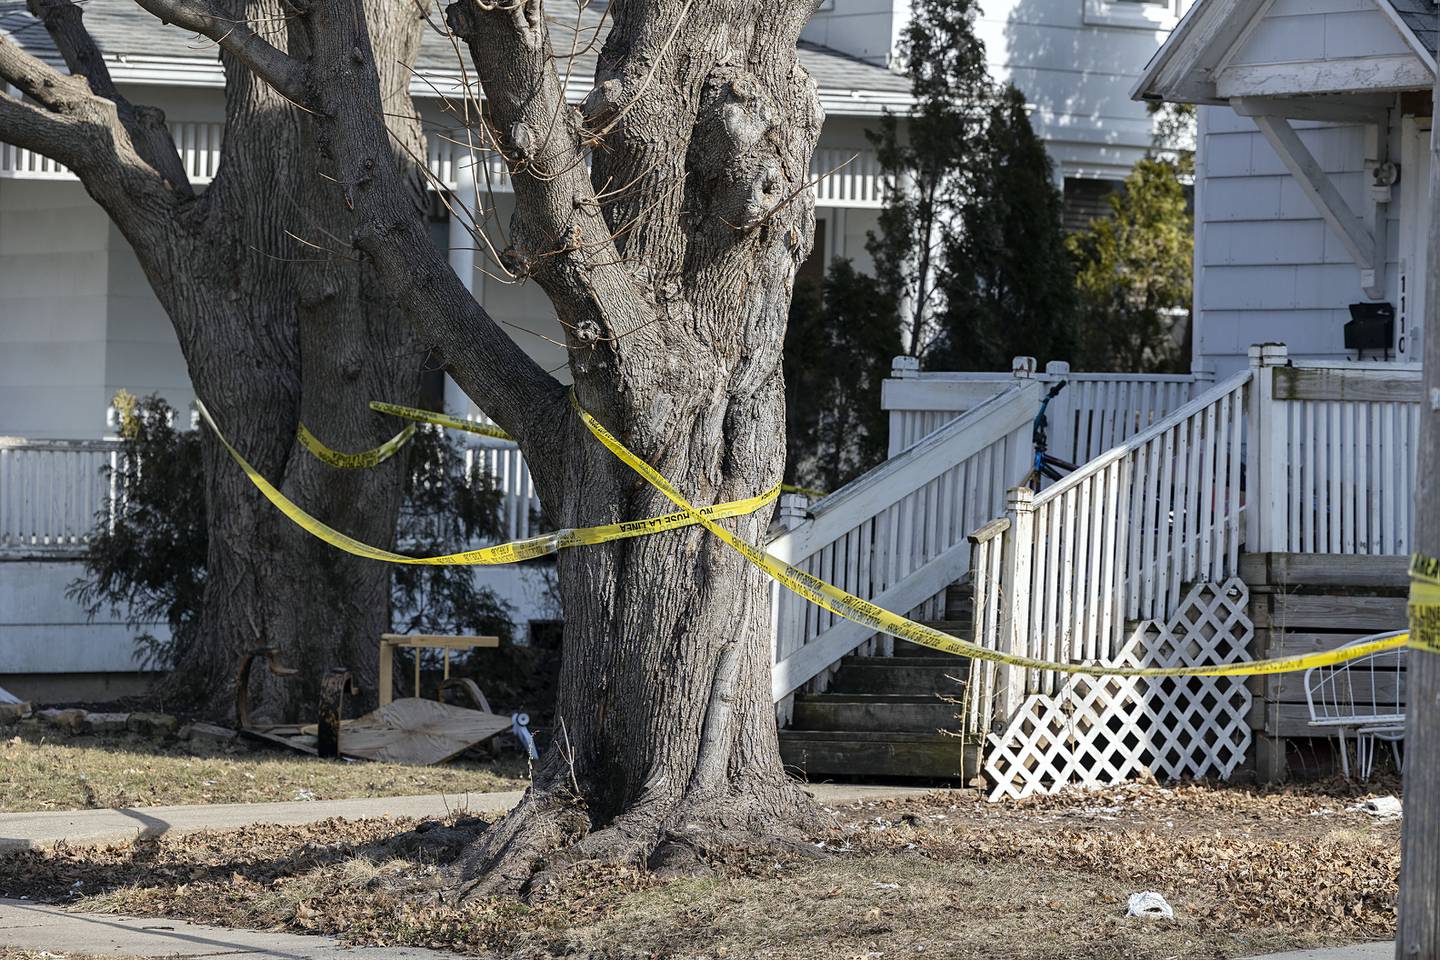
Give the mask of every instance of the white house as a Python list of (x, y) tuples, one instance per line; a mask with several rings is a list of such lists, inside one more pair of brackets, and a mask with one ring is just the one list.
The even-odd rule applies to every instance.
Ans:
[[(1083, 226), (1087, 219), (1103, 212), (1102, 200), (1152, 146), (1153, 124), (1144, 104), (1134, 102), (1128, 95), (1142, 67), (1190, 5), (1191, 0), (985, 0), (976, 21), (977, 35), (985, 44), (991, 77), (999, 82), (1011, 82), (1026, 94), (1036, 131), (1045, 142), (1066, 195), (1068, 226)], [(880, 65), (894, 63), (894, 48), (909, 20), (909, 0), (826, 0), (803, 37)]]
[[(1315, 653), (1406, 626), (1406, 556), (1413, 546), (1429, 164), (1437, 26), (1435, 0), (1198, 0), (1133, 85), (1136, 99), (1198, 104), (1194, 370), (1188, 375), (1082, 374), (1020, 362), (1012, 375), (922, 372), (900, 359), (884, 393), (891, 420), (890, 460), (806, 511), (770, 550), (866, 599), (1003, 654), (1076, 664), (1176, 667)], [(1365, 657), (1328, 686), (1324, 670), (1252, 678), (1161, 679), (1103, 678), (971, 659), (962, 696), (962, 746), (935, 736), (936, 726), (956, 726), (930, 705), (952, 660), (936, 660), (780, 595), (774, 673), (786, 758), (809, 773), (982, 771), (994, 796), (1021, 796), (1071, 783), (1100, 784), (1136, 775), (1228, 777), (1248, 764), (1264, 777), (1282, 776), (1288, 763), (1325, 751), (1287, 751), (1287, 741), (1348, 733), (1367, 764), (1379, 732), (1393, 738), (1404, 709), (1404, 650)], [(1067, 381), (1050, 408), (1051, 452), (1080, 466), (1061, 480), (1017, 486), (1032, 466), (1031, 421), (1047, 391)]]
[[(83, 674), (110, 690), (134, 673), (129, 629), (111, 622), (90, 623), (62, 594), (77, 572), (73, 559), (103, 493), (96, 470), (110, 454), (105, 409), (117, 389), (160, 394), (181, 410), (194, 398), (174, 334), (125, 241), (70, 173), (44, 158), (0, 143), (0, 439), (0, 670), (12, 688), (57, 691)], [(1151, 145), (1151, 124), (1144, 107), (1125, 97), (1139, 67), (1173, 26), (1184, 0), (1010, 0), (988, 4), (979, 25), (997, 79), (1011, 79), (1030, 94), (1037, 127), (1050, 149), (1078, 224), (1096, 210), (1096, 201)], [(904, 113), (910, 102), (908, 81), (892, 67), (894, 42), (908, 15), (908, 5), (887, 0), (828, 0), (806, 31), (799, 56), (818, 83), (827, 118), (812, 167), (817, 175), (859, 156), (817, 187), (816, 267), (839, 255), (868, 267), (865, 241), (881, 202), (881, 182), (866, 134), (884, 109)], [(87, 0), (84, 19), (105, 55), (111, 75), (132, 99), (164, 108), (193, 182), (200, 187), (212, 176), (223, 148), (222, 74), (212, 46), (173, 28), (163, 27), (129, 0)], [(497, 284), (476, 267), (473, 243), (457, 224), (436, 223), (437, 241), (450, 245), (452, 263), (493, 315), (519, 329), (521, 343), (549, 368), (563, 364), (559, 331), (538, 289)], [(458, 89), (453, 49), (427, 32), (412, 90), (425, 121), (442, 126), (437, 96)], [(64, 69), (46, 33), (19, 0), (0, 0), (0, 34)], [(431, 137), (428, 160), (439, 185), (463, 202), (470, 195), (468, 158), (442, 137)], [(512, 452), (485, 450), (512, 493), (508, 520), (513, 534), (525, 534), (531, 495), (522, 463)], [(486, 572), (526, 619), (544, 615), (534, 586), (502, 572)], [(587, 93), (596, 55), (592, 45), (574, 67), (569, 95), (577, 101)], [(504, 171), (493, 171), (500, 220), (510, 214)], [(446, 406), (465, 414), (474, 408), (451, 386)], [(595, 28), (602, 4), (590, 4), (580, 26)], [(105, 692), (68, 686), (75, 696)]]
[(1134, 89), (1138, 98), (1200, 104), (1196, 200), (1195, 353), (1224, 373), (1244, 365), (1248, 343), (1283, 340), (1292, 354), (1340, 360), (1359, 356), (1344, 344), (1351, 303), (1379, 304), (1378, 313), (1393, 311), (1392, 328), (1364, 352), (1367, 359), (1419, 360), (1428, 210), (1427, 193), (1437, 12), (1430, 0), (1201, 0), (1148, 66)]

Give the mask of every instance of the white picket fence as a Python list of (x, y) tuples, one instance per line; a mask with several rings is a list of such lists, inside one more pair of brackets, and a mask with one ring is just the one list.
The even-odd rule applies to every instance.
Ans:
[(1408, 555), (1413, 548), (1415, 476), (1422, 374), (1418, 364), (1380, 363), (1330, 364), (1290, 360), (1283, 345), (1267, 345), (1255, 351), (1256, 401), (1252, 407), (1256, 441), (1255, 488), (1260, 509), (1253, 512), (1248, 532), (1252, 550), (1372, 555)]
[[(964, 575), (969, 563), (968, 530), (1001, 509), (1006, 489), (1026, 469), (1030, 448), (1029, 430), (1041, 393), (1035, 380), (1017, 380), (1003, 393), (936, 431), (909, 450), (806, 509), (802, 501), (788, 500), (782, 509), (782, 521), (791, 528), (769, 543), (769, 552), (860, 597), (892, 610), (933, 618), (943, 606), (945, 589)], [(773, 692), (783, 719), (787, 717), (791, 694), (803, 686), (823, 691), (832, 667), (862, 644), (877, 642), (871, 630), (833, 615), (775, 584), (772, 592)], [(888, 639), (878, 639), (879, 652), (888, 653)]]
[[(1237, 571), (1241, 529), (1241, 458), (1244, 435), (1245, 391), (1252, 374), (1248, 370), (1187, 403), (1036, 495), (1024, 487), (1010, 491), (1006, 517), (972, 534), (975, 601), (973, 613), (976, 641), (1014, 655), (1071, 663), (1113, 658), (1127, 641), (1127, 621), (1166, 618), (1178, 604), (1188, 584), (1198, 578), (1219, 583)], [(970, 698), (975, 729), (988, 729), (988, 710), (1007, 718), (1025, 694), (1054, 692), (1061, 680), (1053, 672), (989, 666), (977, 674)]]

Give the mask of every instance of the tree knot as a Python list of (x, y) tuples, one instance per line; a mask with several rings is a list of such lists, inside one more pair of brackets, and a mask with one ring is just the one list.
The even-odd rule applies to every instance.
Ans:
[(471, 41), (478, 33), (478, 23), (477, 12), (472, 0), (458, 0), (446, 7), (446, 22), (453, 34), (458, 38), (467, 42)]

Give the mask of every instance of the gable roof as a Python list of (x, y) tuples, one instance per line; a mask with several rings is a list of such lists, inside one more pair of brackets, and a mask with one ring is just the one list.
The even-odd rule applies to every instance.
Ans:
[(1440, 28), (1440, 13), (1433, 0), (1376, 0), (1397, 23), (1401, 32), (1433, 70), (1437, 48), (1437, 32)]
[[(218, 88), (224, 82), (215, 44), (179, 28), (163, 23), (130, 0), (80, 0), (86, 25), (99, 46), (116, 82)], [(906, 111), (914, 103), (908, 78), (823, 46), (801, 41), (798, 48), (799, 60), (816, 82), (824, 109), (831, 115), (877, 115), (884, 109)], [(591, 90), (598, 55), (610, 22), (603, 9), (591, 4), (582, 12), (578, 25), (574, 15), (549, 16), (552, 43), (564, 72), (566, 59), (571, 61), (566, 95), (577, 102)], [(460, 90), (461, 74), (451, 41), (435, 27), (425, 29), (411, 92), (418, 97), (435, 97), (439, 91), (449, 95)], [(0, 32), (34, 55), (64, 70), (64, 63), (42, 24), (27, 11), (24, 0), (0, 0)]]
[[(1270, 8), (1267, 0), (1197, 0), (1166, 41), (1151, 59), (1131, 92), (1132, 99), (1206, 103), (1226, 103), (1214, 93), (1214, 75), (1231, 48), (1242, 40), (1254, 20)], [(1440, 28), (1440, 15), (1433, 0), (1371, 0), (1394, 25), (1405, 44), (1433, 74), (1435, 69), (1437, 32)]]

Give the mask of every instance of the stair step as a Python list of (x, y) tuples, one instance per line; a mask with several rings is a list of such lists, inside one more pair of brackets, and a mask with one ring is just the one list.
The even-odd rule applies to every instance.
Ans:
[(835, 775), (854, 776), (967, 780), (974, 776), (976, 768), (976, 744), (941, 734), (882, 731), (829, 731), (785, 730), (780, 733), (781, 756), (787, 767), (811, 780)]
[(839, 694), (889, 694), (922, 696), (941, 693), (958, 697), (962, 690), (962, 682), (968, 675), (969, 661), (963, 658), (944, 656), (907, 656), (903, 657), (846, 657), (829, 686), (829, 692)]
[(935, 733), (945, 729), (958, 729), (959, 724), (955, 717), (961, 707), (934, 696), (871, 694), (826, 694), (797, 694), (794, 704), (793, 727), (807, 732), (820, 731), (858, 731)]

